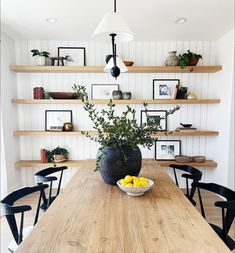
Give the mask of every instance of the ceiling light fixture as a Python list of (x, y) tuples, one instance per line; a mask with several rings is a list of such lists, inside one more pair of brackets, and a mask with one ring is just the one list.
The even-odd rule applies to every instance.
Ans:
[(181, 18), (177, 18), (175, 21), (176, 24), (182, 24), (186, 22), (187, 22), (187, 18), (183, 17)]
[(116, 78), (120, 75), (120, 72), (124, 72), (128, 70), (124, 65), (121, 59), (117, 56), (116, 47), (116, 43), (119, 43), (128, 42), (134, 39), (133, 33), (132, 32), (122, 17), (116, 13), (116, 0), (114, 0), (114, 12), (112, 13), (106, 13), (98, 25), (94, 33), (93, 34), (93, 38), (105, 42), (110, 41), (110, 37), (111, 38), (112, 46), (112, 56), (109, 61), (104, 70), (106, 70), (104, 71), (110, 70), (111, 75)]
[(50, 23), (56, 23), (58, 20), (55, 18), (46, 18), (46, 21)]

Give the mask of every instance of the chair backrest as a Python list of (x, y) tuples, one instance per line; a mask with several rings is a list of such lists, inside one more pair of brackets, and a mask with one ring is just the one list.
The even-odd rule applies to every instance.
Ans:
[[(219, 201), (215, 202), (215, 206), (222, 208), (222, 212), (223, 232), (225, 237), (228, 233), (235, 217), (235, 191), (232, 190), (221, 185), (220, 185), (213, 183), (204, 183), (198, 182), (200, 183), (194, 183), (194, 186), (197, 187), (199, 196), (199, 200), (201, 208), (201, 212), (204, 218), (205, 218), (205, 213), (201, 196), (200, 189), (203, 189), (212, 192), (221, 196), (225, 198), (227, 200), (225, 201)], [(225, 211), (226, 208), (226, 213)]]
[[(43, 192), (45, 188), (48, 188), (48, 185), (44, 185), (29, 187), (24, 187), (14, 191), (10, 193), (5, 197), (1, 200), (1, 208), (2, 214), (6, 216), (7, 221), (13, 235), (14, 239), (18, 245), (20, 244), (23, 238), (24, 215), (24, 212), (29, 211), (32, 209), (30, 205), (26, 205), (14, 206), (14, 203), (18, 200), (28, 195), (36, 192), (40, 192), (38, 203), (37, 207), (33, 226), (37, 223), (39, 214), (39, 210), (42, 196), (42, 192)], [(20, 227), (18, 228), (15, 216), (16, 213), (21, 213)]]
[(193, 183), (199, 182), (201, 180), (202, 176), (202, 172), (199, 170), (191, 166), (174, 164), (170, 164), (169, 167), (173, 168), (175, 180), (176, 185), (179, 187), (178, 180), (176, 172), (176, 170), (180, 170), (188, 173), (180, 175), (186, 179), (186, 191), (187, 189), (186, 195), (192, 203), (196, 187), (192, 186), (190, 193), (189, 191), (189, 187), (188, 180), (189, 179), (193, 180)]
[(43, 191), (42, 197), (44, 204), (46, 204), (48, 208), (51, 203), (53, 181), (57, 181), (57, 177), (53, 176), (48, 176), (50, 175), (57, 172), (61, 172), (60, 175), (57, 191), (56, 196), (58, 196), (60, 191), (63, 174), (63, 171), (69, 168), (66, 166), (62, 166), (60, 167), (51, 167), (43, 169), (36, 173), (35, 174), (35, 178), (38, 185), (40, 185), (46, 182), (50, 182), (49, 195), (48, 200), (46, 197), (45, 191)]

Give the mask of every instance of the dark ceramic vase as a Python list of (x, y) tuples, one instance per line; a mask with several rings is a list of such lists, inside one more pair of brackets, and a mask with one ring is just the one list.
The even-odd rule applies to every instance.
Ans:
[(119, 148), (111, 147), (106, 146), (103, 150), (104, 155), (102, 160), (100, 162), (100, 169), (99, 169), (101, 176), (103, 180), (106, 184), (115, 185), (116, 185), (117, 181), (123, 178), (127, 175), (135, 176), (139, 176), (138, 175), (141, 169), (142, 161), (142, 157), (140, 149), (138, 147), (134, 150), (129, 148), (125, 148), (125, 153), (128, 158), (125, 162), (123, 154)]

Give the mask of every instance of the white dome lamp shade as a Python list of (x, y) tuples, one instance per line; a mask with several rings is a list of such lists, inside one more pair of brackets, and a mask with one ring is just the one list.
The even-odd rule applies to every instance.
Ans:
[(100, 22), (95, 31), (93, 34), (93, 38), (97, 40), (105, 42), (109, 42), (110, 40), (110, 34), (116, 34), (115, 41), (117, 43), (129, 42), (130, 41), (134, 39), (133, 33), (132, 32), (122, 17), (116, 13), (106, 13)]
[[(117, 66), (120, 70), (120, 72), (127, 72), (128, 70), (128, 69), (121, 59), (120, 57), (116, 56), (116, 64)], [(106, 65), (104, 69), (104, 72), (111, 72), (111, 70), (114, 66), (114, 63), (113, 58), (112, 56)]]

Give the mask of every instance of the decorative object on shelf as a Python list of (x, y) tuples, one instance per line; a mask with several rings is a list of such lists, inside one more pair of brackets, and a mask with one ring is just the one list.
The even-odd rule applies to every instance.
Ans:
[(112, 99), (112, 92), (115, 90), (119, 90), (119, 85), (117, 84), (92, 84), (91, 95), (91, 99)]
[(36, 49), (32, 49), (34, 50), (31, 50), (32, 56), (33, 57), (35, 58), (35, 64), (39, 66), (45, 66), (46, 64), (46, 58), (48, 58), (50, 54), (51, 53), (49, 53), (46, 51), (40, 51)]
[(189, 163), (193, 162), (193, 158), (191, 156), (177, 155), (175, 157), (176, 162), (181, 163)]
[(50, 96), (48, 91), (44, 91), (44, 99), (51, 99), (51, 96)]
[(42, 87), (34, 87), (33, 90), (33, 98), (36, 99), (44, 99), (44, 88)]
[(128, 61), (126, 60), (122, 62), (126, 65), (124, 66), (133, 66), (134, 64), (134, 62), (132, 61)]
[(64, 60), (65, 65), (70, 66), (86, 66), (86, 51), (85, 47), (58, 47), (58, 57), (64, 57), (65, 62)]
[(188, 88), (186, 87), (178, 87), (176, 95), (176, 99), (187, 99)]
[(179, 124), (185, 128), (189, 128), (192, 127), (192, 124), (185, 124), (181, 123)]
[(167, 58), (166, 57), (165, 65), (168, 66), (178, 66), (179, 64), (179, 58), (180, 57), (176, 56), (177, 51), (171, 51), (167, 54), (169, 54)]
[(206, 161), (206, 157), (204, 156), (194, 156), (192, 157), (193, 161), (193, 162), (198, 163), (204, 163)]
[[(115, 185), (118, 180), (125, 177), (127, 174), (137, 176), (141, 168), (142, 158), (141, 152), (138, 146), (139, 145), (149, 148), (154, 144), (155, 138), (150, 135), (158, 131), (157, 125), (155, 128), (147, 126), (147, 124), (138, 125), (136, 117), (136, 111), (127, 105), (127, 110), (116, 116), (115, 109), (115, 105), (111, 99), (107, 106), (108, 106), (107, 110), (102, 109), (101, 112), (94, 108), (94, 105), (89, 102), (87, 95), (84, 95), (82, 100), (84, 104), (84, 108), (87, 112), (94, 125), (94, 128), (98, 131), (97, 136), (92, 136), (87, 132), (83, 132), (86, 136), (100, 144), (100, 147), (97, 156), (96, 165), (96, 169), (99, 169), (101, 175), (105, 183)], [(179, 110), (179, 106), (167, 112), (167, 115), (172, 114), (177, 110)], [(147, 110), (147, 104), (144, 104), (145, 109)]]
[(74, 84), (72, 87), (72, 88), (75, 92), (77, 100), (78, 99), (82, 99), (85, 93), (86, 93), (86, 89), (85, 86), (81, 85)]
[(47, 158), (48, 162), (54, 162), (56, 163), (65, 162), (68, 158), (69, 153), (67, 149), (63, 148), (62, 148), (59, 146), (57, 147), (51, 151), (48, 151), (47, 154)]
[(142, 124), (146, 124), (150, 127), (156, 128), (157, 126), (158, 131), (167, 131), (167, 111), (165, 110), (141, 110), (141, 126)]
[(178, 84), (179, 86), (180, 80), (178, 79), (153, 79), (153, 99), (175, 99), (176, 91)]
[(45, 149), (40, 149), (40, 159), (41, 163), (47, 163), (48, 162), (47, 157), (47, 152), (49, 152)]
[(122, 99), (122, 95), (123, 95), (121, 90), (113, 90), (112, 94), (112, 98), (115, 100), (117, 100)]
[(65, 122), (63, 126), (62, 131), (70, 132), (73, 131), (73, 124), (68, 122)]
[(156, 140), (155, 143), (155, 159), (160, 161), (163, 160), (175, 160), (175, 156), (177, 155), (181, 155), (181, 141), (179, 140)]
[(187, 96), (187, 99), (192, 100), (197, 99), (197, 97), (194, 93), (190, 92)]
[(68, 58), (69, 59), (67, 56), (65, 57), (50, 57), (51, 64), (49, 65), (54, 66), (64, 66), (64, 60), (66, 60)]
[(182, 69), (186, 67), (187, 66), (196, 66), (200, 58), (201, 60), (202, 58), (203, 57), (199, 54), (194, 53), (189, 50), (186, 51), (188, 52), (181, 55), (179, 55), (179, 64)]
[(54, 99), (75, 99), (77, 98), (77, 94), (73, 92), (48, 92), (49, 96)]
[(72, 123), (72, 110), (46, 110), (45, 113), (45, 131), (62, 131), (65, 122), (66, 123)]
[[(149, 179), (142, 178), (146, 180), (147, 184), (148, 185), (142, 186), (134, 186), (135, 183), (133, 181), (133, 185), (132, 187), (131, 183), (124, 185), (126, 184), (122, 184), (122, 180), (125, 180), (123, 179), (119, 180), (117, 183), (118, 187), (123, 191), (127, 193), (128, 195), (136, 197), (137, 196), (141, 196), (146, 192), (151, 189), (154, 184), (153, 180)], [(139, 178), (135, 177), (133, 178), (137, 178), (137, 179)], [(141, 181), (141, 177), (140, 180), (138, 181)]]
[(110, 37), (111, 38), (112, 46), (112, 56), (109, 61), (108, 64), (110, 66), (105, 67), (106, 72), (109, 68), (112, 76), (116, 78), (120, 75), (121, 72), (127, 71), (127, 68), (125, 68), (121, 69), (119, 65), (121, 63), (125, 66), (120, 58), (119, 60), (119, 64), (118, 64), (117, 60), (116, 43), (128, 42), (132, 40), (134, 38), (133, 34), (128, 26), (121, 16), (116, 13), (116, 0), (114, 0), (114, 13), (106, 13), (93, 34), (93, 38), (95, 38), (101, 41), (105, 42), (110, 41)]
[(131, 92), (123, 92), (122, 94), (122, 98), (125, 100), (130, 100), (131, 98)]

